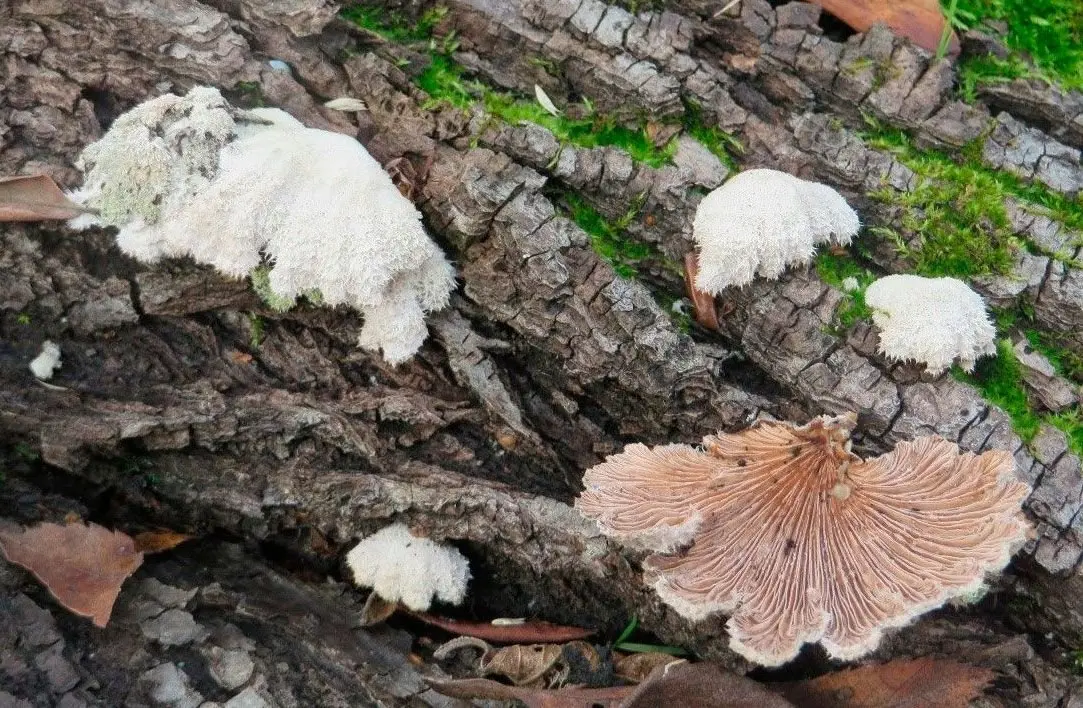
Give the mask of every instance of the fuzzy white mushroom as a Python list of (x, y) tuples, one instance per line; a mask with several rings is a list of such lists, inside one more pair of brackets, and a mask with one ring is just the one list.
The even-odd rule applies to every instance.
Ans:
[(421, 215), (359, 142), (350, 136), (308, 128), (279, 109), (239, 110), (229, 105), (215, 88), (195, 87), (184, 97), (168, 95), (147, 101), (118, 118), (103, 138), (85, 149), (77, 165), (86, 172), (85, 184), (72, 198), (99, 211), (98, 217), (80, 217), (71, 224), (119, 226), (117, 241), (123, 251), (147, 263), (166, 257), (189, 256), (230, 276), (245, 277), (267, 257), (274, 261), (266, 279), (272, 293), (288, 301), (307, 290), (318, 289), (326, 305), (344, 304), (361, 310), (366, 317), (358, 344), (381, 352), (394, 365), (411, 357), (427, 337), (424, 314), (445, 307), (454, 284), (454, 270), (420, 224)]
[(405, 524), (395, 523), (364, 539), (346, 555), (346, 562), (357, 585), (370, 588), (383, 599), (393, 603), (399, 602), (415, 611), (426, 611), (435, 599), (454, 605), (462, 603), (471, 576), (467, 559), (455, 548), (412, 535)]
[(47, 380), (51, 378), (55, 370), (61, 366), (61, 351), (58, 345), (51, 341), (47, 340), (43, 342), (39, 354), (30, 362), (29, 367), (34, 376), (40, 380)]
[(937, 375), (951, 366), (956, 359), (964, 370), (971, 371), (979, 357), (996, 353), (995, 328), (988, 316), (985, 304), (981, 297), (961, 281), (951, 278), (928, 278), (912, 275), (889, 275), (872, 283), (866, 290), (865, 302), (873, 310), (872, 319), (880, 331), (879, 350), (887, 357), (900, 361), (913, 360), (925, 364), (930, 374)]
[(699, 247), (699, 268), (695, 283), (697, 289), (716, 295), (727, 287), (747, 285), (757, 275), (776, 279), (788, 266), (806, 263), (814, 256), (816, 245), (827, 242), (846, 246), (861, 227), (858, 217), (839, 193), (828, 186), (803, 180), (783, 172), (767, 169), (752, 169), (738, 174), (706, 196), (697, 209), (693, 227), (693, 236)]

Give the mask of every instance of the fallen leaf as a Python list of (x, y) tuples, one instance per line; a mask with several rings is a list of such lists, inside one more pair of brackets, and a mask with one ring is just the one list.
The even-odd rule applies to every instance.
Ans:
[(448, 658), (454, 653), (466, 648), (477, 650), (483, 656), (491, 651), (492, 647), (487, 643), (482, 640), (472, 637), (459, 636), (452, 639), (438, 646), (433, 653), (433, 658), (442, 661)]
[(686, 292), (693, 305), (693, 314), (695, 319), (701, 326), (717, 332), (720, 328), (714, 296), (695, 287), (695, 280), (698, 273), (698, 258), (694, 252), (690, 252), (685, 255), (684, 262), (684, 268)]
[[(908, 38), (917, 45), (932, 52), (937, 51), (946, 23), (939, 4), (939, 0), (893, 0), (889, 3), (882, 0), (811, 0), (826, 11), (857, 31), (864, 32), (880, 21), (899, 34)], [(949, 52), (954, 55), (959, 51), (959, 40), (952, 31)]]
[(93, 524), (72, 523), (63, 526), (52, 523), (44, 523), (25, 529), (0, 529), (0, 549), (9, 561), (28, 569), (65, 608), (78, 615), (91, 618), (96, 626), (105, 627), (123, 583), (143, 562), (143, 554), (137, 550), (133, 539), (125, 534)]
[(398, 603), (388, 601), (381, 597), (375, 592), (371, 592), (366, 601), (361, 613), (360, 622), (360, 627), (368, 627), (380, 624), (384, 622), (394, 614), (398, 608)]
[(547, 690), (510, 686), (486, 679), (475, 679), (444, 681), (426, 679), (432, 688), (443, 695), (465, 699), (520, 700), (530, 708), (652, 708), (671, 706), (675, 708), (794, 708), (793, 704), (750, 679), (729, 672), (714, 663), (682, 663), (656, 669), (644, 683), (637, 687), (631, 686), (591, 689), (576, 688)]
[(180, 544), (192, 539), (192, 536), (164, 529), (139, 533), (134, 537), (135, 549), (140, 552), (147, 554), (151, 554), (170, 550)]
[(446, 696), (464, 699), (519, 700), (530, 708), (620, 708), (621, 702), (634, 691), (636, 687), (618, 687), (594, 689), (583, 689), (573, 688), (553, 690), (544, 690), (511, 686), (487, 679), (471, 679), (443, 681), (427, 678), (427, 683), (436, 691)]
[(73, 218), (87, 212), (87, 209), (70, 200), (47, 174), (0, 177), (0, 222), (15, 222)]
[(911, 660), (899, 660), (831, 673), (811, 680), (777, 685), (779, 692), (800, 708), (966, 708), (994, 676), (990, 670), (949, 661), (926, 658)]
[(562, 646), (554, 644), (534, 644), (532, 645), (516, 645), (500, 648), (483, 657), (479, 667), (483, 674), (504, 676), (517, 686), (529, 686), (541, 679), (562, 657)]
[(566, 642), (561, 648), (562, 663), (566, 669), (566, 678), (558, 685), (573, 685), (585, 687), (603, 687), (613, 684), (614, 674), (611, 652), (605, 650), (601, 651), (589, 642), (580, 640)]
[(614, 664), (616, 676), (629, 682), (637, 684), (642, 682), (654, 671), (669, 664), (684, 661), (672, 655), (658, 652), (640, 652), (642, 653), (623, 654), (615, 653)]
[(662, 705), (684, 708), (793, 708), (793, 704), (749, 678), (732, 673), (717, 664), (708, 662), (696, 663), (681, 662), (658, 667), (623, 703), (619, 704), (619, 708), (657, 708)]
[(424, 613), (410, 612), (411, 615), (424, 622), (453, 634), (480, 638), (490, 642), (504, 644), (538, 644), (561, 643), (590, 637), (594, 632), (583, 628), (564, 626), (542, 621), (528, 621), (513, 625), (495, 625), (489, 622), (483, 622), (443, 618)]
[(545, 91), (537, 84), (534, 85), (535, 96), (537, 101), (541, 106), (545, 110), (553, 116), (559, 116), (561, 112), (556, 106)]

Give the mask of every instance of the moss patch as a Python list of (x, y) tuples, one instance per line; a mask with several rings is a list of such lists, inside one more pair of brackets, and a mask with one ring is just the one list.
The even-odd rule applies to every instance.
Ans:
[(589, 235), (594, 250), (611, 264), (618, 275), (625, 278), (634, 278), (639, 274), (636, 265), (648, 260), (664, 260), (663, 256), (646, 244), (628, 239), (624, 233), (630, 223), (639, 213), (642, 204), (634, 205), (618, 220), (612, 222), (608, 221), (579, 194), (569, 191), (561, 194), (561, 200), (567, 209), (568, 215), (579, 227)]
[(997, 341), (997, 356), (982, 358), (972, 374), (967, 374), (956, 367), (952, 372), (958, 379), (975, 387), (986, 400), (1003, 410), (1011, 418), (1014, 430), (1025, 442), (1031, 443), (1043, 422), (1060, 430), (1067, 435), (1070, 451), (1083, 458), (1083, 414), (1077, 406), (1057, 414), (1038, 413), (1030, 403), (1023, 381), (1021, 367), (1009, 339), (1005, 338)]
[(986, 400), (1000, 408), (1010, 416), (1015, 431), (1026, 443), (1032, 441), (1040, 428), (1041, 418), (1031, 409), (1022, 380), (1020, 365), (1008, 339), (1002, 339), (997, 341), (997, 355), (993, 357), (986, 357), (979, 361), (973, 373), (968, 374), (957, 368), (953, 370), (957, 378), (975, 387)]
[[(849, 329), (855, 322), (871, 319), (871, 310), (865, 302), (865, 290), (876, 279), (876, 275), (862, 266), (850, 256), (823, 250), (817, 257), (816, 262), (817, 272), (821, 280), (843, 292), (846, 298), (837, 311), (840, 328)], [(856, 288), (847, 289), (847, 285), (856, 284)]]
[[(355, 5), (341, 11), (343, 17), (395, 43), (426, 43), (431, 63), (416, 79), (417, 85), (431, 97), (430, 108), (443, 102), (465, 110), (480, 105), (495, 119), (514, 125), (524, 121), (535, 123), (549, 129), (560, 141), (583, 148), (614, 146), (623, 149), (636, 161), (657, 167), (670, 163), (676, 148), (675, 139), (658, 146), (653, 137), (658, 125), (642, 118), (632, 127), (619, 122), (612, 116), (596, 112), (587, 98), (569, 114), (551, 115), (534, 98), (492, 88), (468, 76), (467, 71), (450, 56), (459, 47), (453, 33), (439, 39), (433, 36), (434, 29), (447, 14), (447, 8), (436, 8), (424, 13), (413, 26), (401, 15), (376, 7)], [(733, 154), (740, 152), (740, 143), (726, 132), (705, 122), (697, 108), (688, 108), (682, 121), (686, 131), (732, 168), (736, 165)], [(559, 68), (543, 58), (534, 58), (530, 62), (541, 65), (550, 73), (557, 73)]]
[(1004, 203), (1007, 198), (1014, 198), (1076, 230), (1083, 230), (1083, 202), (1071, 199), (1035, 184), (1026, 183), (1010, 173), (981, 165), (978, 143), (971, 145), (956, 158), (936, 150), (918, 150), (905, 132), (869, 119), (863, 138), (872, 147), (890, 152), (919, 176), (918, 186), (911, 192), (901, 192), (889, 187), (871, 192), (869, 196), (879, 201), (902, 208), (901, 224), (905, 231), (920, 235), (918, 245), (910, 248), (899, 235), (881, 229), (880, 234), (893, 238), (905, 257), (913, 263), (916, 272), (929, 276), (951, 276), (965, 278), (978, 275), (1008, 273), (1014, 261), (1014, 250), (1021, 248), (1037, 249), (1036, 245), (1026, 243), (1013, 233)]
[[(1083, 5), (1077, 0), (955, 0), (954, 23), (959, 28), (981, 28), (989, 21), (1005, 22), (1009, 28), (1005, 42), (1014, 52), (1007, 60), (977, 58), (964, 62), (960, 72), (964, 89), (973, 95), (975, 86), (992, 81), (1002, 81), (1023, 76), (1032, 76), (1055, 82), (1069, 89), (1083, 89)], [(953, 0), (940, 0), (946, 11), (951, 5)]]

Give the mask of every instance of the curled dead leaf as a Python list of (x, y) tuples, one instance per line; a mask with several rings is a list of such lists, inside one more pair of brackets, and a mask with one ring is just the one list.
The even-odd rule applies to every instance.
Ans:
[(4, 177), (0, 177), (0, 222), (17, 222), (59, 219), (70, 219), (90, 211), (69, 199), (52, 178), (45, 174)]
[[(878, 22), (882, 22), (898, 34), (908, 38), (915, 44), (931, 52), (936, 52), (947, 24), (938, 0), (894, 0), (890, 3), (879, 0), (811, 0), (829, 13), (859, 32), (865, 32)], [(950, 32), (949, 54), (958, 54), (960, 47), (959, 42), (954, 32)]]
[(44, 523), (24, 529), (0, 528), (0, 550), (9, 561), (27, 569), (43, 584), (60, 604), (75, 614), (90, 618), (97, 627), (105, 627), (124, 581), (142, 564), (143, 556), (132, 538), (118, 531), (111, 531), (95, 524), (70, 523), (65, 525)]
[(384, 622), (394, 614), (398, 608), (398, 603), (388, 601), (381, 597), (375, 592), (371, 592), (366, 601), (361, 613), (360, 622), (360, 627), (368, 627), (380, 624)]
[(517, 645), (500, 648), (483, 657), (479, 668), (484, 675), (497, 675), (504, 676), (517, 686), (532, 686), (537, 684), (556, 664), (562, 657), (561, 646), (553, 644), (535, 644), (533, 645)]
[(180, 544), (192, 539), (192, 536), (165, 529), (145, 532), (136, 535), (134, 541), (136, 550), (148, 554), (156, 553), (170, 550)]
[(615, 653), (614, 666), (616, 676), (626, 681), (637, 684), (643, 682), (655, 670), (673, 663), (681, 662), (686, 660), (672, 655), (658, 652), (638, 652), (630, 654)]
[(695, 319), (701, 326), (714, 331), (718, 331), (720, 327), (714, 296), (698, 289), (694, 285), (698, 271), (698, 258), (694, 252), (689, 252), (684, 259), (684, 268), (686, 292), (693, 305), (693, 315)]

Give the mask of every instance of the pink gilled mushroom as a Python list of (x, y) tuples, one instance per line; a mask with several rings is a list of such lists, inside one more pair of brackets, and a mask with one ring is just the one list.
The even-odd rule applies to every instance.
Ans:
[(820, 642), (834, 658), (850, 660), (875, 650), (884, 629), (905, 625), (919, 615), (980, 588), (986, 573), (1000, 571), (1024, 540), (1028, 526), (1019, 508), (1030, 488), (1014, 479), (1014, 460), (1008, 452), (963, 453), (952, 443), (935, 436), (901, 443), (891, 452), (865, 462), (850, 451), (849, 436), (856, 418), (824, 416), (800, 427), (780, 422), (760, 422), (740, 433), (704, 437), (702, 450), (685, 445), (646, 446), (635, 443), (585, 473), (585, 489), (575, 506), (609, 535), (658, 552), (645, 560), (647, 578), (663, 600), (684, 616), (698, 621), (715, 612), (727, 613), (731, 649), (757, 663), (773, 667), (793, 658), (805, 642)]

